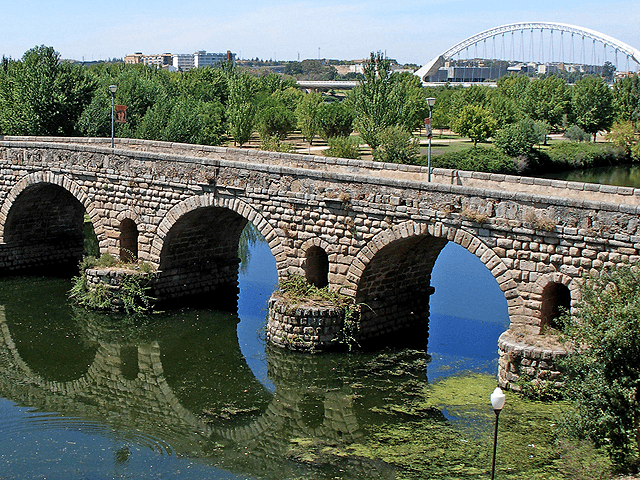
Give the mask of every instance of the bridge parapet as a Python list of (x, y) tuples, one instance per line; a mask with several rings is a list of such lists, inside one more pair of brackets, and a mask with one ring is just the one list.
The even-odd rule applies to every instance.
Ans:
[[(119, 154), (121, 150), (145, 152), (148, 159), (208, 164), (205, 159), (220, 161), (219, 166), (227, 166), (226, 162), (248, 162), (260, 171), (260, 165), (324, 172), (337, 179), (382, 184), (387, 180), (396, 180), (401, 188), (403, 181), (422, 183), (424, 189), (439, 191), (457, 191), (442, 186), (477, 188), (483, 190), (529, 194), (544, 197), (548, 201), (571, 205), (577, 204), (568, 200), (577, 200), (579, 206), (586, 202), (599, 202), (623, 205), (640, 205), (640, 189), (636, 188), (512, 175), (433, 168), (430, 183), (427, 182), (428, 168), (423, 166), (387, 163), (362, 160), (264, 151), (252, 149), (196, 145), (135, 139), (115, 139), (116, 149), (110, 150), (110, 139), (102, 138), (62, 137), (0, 136), (0, 145), (34, 147), (41, 143), (46, 148), (52, 148), (51, 144), (64, 144), (77, 151)], [(291, 170), (267, 169), (275, 173), (297, 173)], [(640, 209), (636, 209), (633, 213), (639, 213)], [(153, 153), (166, 155), (154, 156)]]

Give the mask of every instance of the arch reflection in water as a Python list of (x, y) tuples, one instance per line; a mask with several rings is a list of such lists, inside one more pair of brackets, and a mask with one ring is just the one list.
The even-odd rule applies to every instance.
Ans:
[[(203, 465), (223, 465), (226, 470), (269, 478), (281, 478), (283, 471), (292, 476), (303, 475), (319, 467), (301, 462), (296, 445), (300, 438), (312, 439), (315, 444), (347, 444), (360, 438), (387, 413), (383, 413), (386, 404), (394, 397), (399, 405), (409, 388), (418, 393), (425, 384), (426, 355), (422, 352), (410, 351), (383, 354), (308, 356), (270, 348), (266, 350), (268, 377), (275, 387), (272, 393), (256, 379), (241, 353), (236, 334), (238, 316), (204, 311), (182, 311), (146, 319), (92, 314), (83, 310), (67, 308), (68, 318), (54, 318), (20, 308), (21, 288), (31, 292), (52, 282), (59, 291), (60, 280), (33, 280), (28, 282), (4, 279), (2, 292), (12, 290), (13, 295), (2, 295), (3, 308), (0, 312), (0, 396), (44, 413), (29, 413), (27, 422), (43, 441), (52, 430), (60, 429), (108, 439), (115, 445), (110, 465), (125, 469), (134, 464), (140, 449), (148, 449), (161, 454), (198, 456)], [(44, 375), (50, 355), (39, 355), (40, 342), (31, 343), (30, 335), (45, 323), (60, 331), (59, 339), (64, 337), (65, 328), (93, 355), (82, 371), (72, 367), (73, 374)], [(366, 477), (373, 467), (367, 459), (350, 459), (350, 478)], [(319, 478), (330, 475), (342, 460), (336, 457), (320, 462), (326, 471)], [(403, 365), (403, 373), (390, 382), (386, 372), (393, 365)], [(9, 434), (0, 443), (1, 450), (14, 448)], [(0, 428), (23, 432), (31, 427), (15, 424)], [(377, 464), (376, 469), (384, 479), (393, 472)], [(24, 345), (33, 345), (28, 361), (22, 355)], [(44, 350), (57, 348), (54, 341)], [(61, 358), (59, 368), (63, 372), (64, 362)], [(65, 303), (64, 294), (56, 302)], [(127, 450), (127, 462), (121, 461)]]
[[(259, 305), (239, 302), (244, 314), (240, 325), (236, 315), (193, 310), (131, 321), (124, 317), (108, 317), (68, 309), (67, 325), (91, 355), (86, 365), (67, 376), (45, 376), (44, 362), (36, 352), (25, 362), (18, 347), (29, 344), (28, 333), (38, 331), (37, 325), (14, 327), (25, 322), (52, 322), (27, 300), (21, 302), (21, 296), (32, 300), (48, 281), (4, 279), (0, 291), (5, 314), (0, 316), (0, 396), (41, 411), (0, 426), (0, 453), (39, 449), (37, 456), (21, 457), (21, 470), (38, 475), (62, 454), (56, 446), (56, 430), (80, 432), (81, 437), (71, 437), (75, 444), (107, 442), (108, 458), (102, 465), (100, 455), (86, 455), (79, 464), (91, 463), (98, 478), (111, 468), (140, 479), (151, 470), (171, 475), (179, 468), (170, 459), (187, 456), (193, 478), (227, 478), (233, 476), (271, 478), (394, 478), (393, 468), (383, 462), (354, 455), (342, 455), (353, 442), (364, 444), (378, 429), (402, 424), (417, 415), (444, 426), (444, 416), (438, 409), (413, 409), (412, 402), (425, 397), (428, 355), (416, 350), (362, 354), (305, 355), (267, 347), (257, 342), (255, 332), (264, 322)], [(58, 462), (56, 474), (78, 471), (78, 465), (64, 455), (68, 470)], [(255, 356), (264, 362), (266, 379), (256, 376)], [(432, 326), (430, 348), (434, 347), (438, 328)], [(238, 341), (240, 329), (255, 342)], [(59, 299), (46, 301), (65, 303), (64, 288), (60, 287)], [(244, 324), (248, 310), (256, 324)], [(17, 442), (17, 434), (34, 440)], [(153, 468), (139, 459), (149, 458)], [(179, 478), (189, 478), (183, 470)]]

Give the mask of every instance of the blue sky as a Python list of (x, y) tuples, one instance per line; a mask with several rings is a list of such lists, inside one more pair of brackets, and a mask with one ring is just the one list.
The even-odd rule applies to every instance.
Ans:
[(92, 60), (123, 57), (129, 53), (192, 53), (197, 50), (216, 52), (230, 50), (244, 58), (289, 60), (319, 58), (354, 59), (367, 57), (371, 51), (383, 51), (400, 62), (422, 64), (457, 43), (474, 34), (503, 24), (526, 21), (541, 21), (565, 23), (588, 28), (608, 35), (640, 49), (640, 1), (522, 1), (384, 0), (330, 0), (308, 1), (269, 0), (205, 1), (201, 0), (167, 1), (112, 0), (105, 2), (70, 0), (65, 1), (25, 0), (18, 2), (2, 0), (0, 36), (0, 55), (20, 58), (26, 50), (37, 45), (53, 46), (65, 58)]

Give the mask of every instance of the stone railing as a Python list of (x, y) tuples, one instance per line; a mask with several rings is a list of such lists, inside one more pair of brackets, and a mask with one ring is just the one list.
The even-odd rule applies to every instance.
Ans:
[[(296, 169), (317, 170), (345, 175), (345, 180), (358, 181), (358, 177), (370, 183), (374, 178), (412, 182), (428, 182), (428, 167), (421, 166), (376, 162), (371, 161), (264, 151), (253, 149), (196, 145), (133, 139), (115, 139), (116, 147), (113, 152), (132, 150), (168, 154), (174, 156), (183, 156), (187, 162), (189, 157), (208, 158), (225, 161), (272, 165)], [(620, 210), (629, 213), (640, 213), (640, 189), (625, 187), (508, 175), (434, 168), (431, 175), (433, 190), (465, 193), (465, 189), (472, 189), (507, 192), (544, 197), (555, 197), (574, 201), (569, 203), (596, 202), (620, 205)], [(0, 145), (33, 143), (74, 145), (85, 150), (110, 148), (110, 139), (102, 138), (11, 136), (0, 136)], [(173, 162), (179, 159), (172, 157)]]

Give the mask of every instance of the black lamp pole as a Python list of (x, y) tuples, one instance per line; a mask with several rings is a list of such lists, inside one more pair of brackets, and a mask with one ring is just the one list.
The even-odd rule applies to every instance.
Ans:
[(491, 480), (494, 480), (495, 476), (495, 469), (497, 446), (499, 415), (501, 411), (504, 406), (505, 400), (505, 395), (499, 387), (496, 388), (490, 397), (493, 410), (495, 414), (494, 440), (492, 461), (491, 476)]

